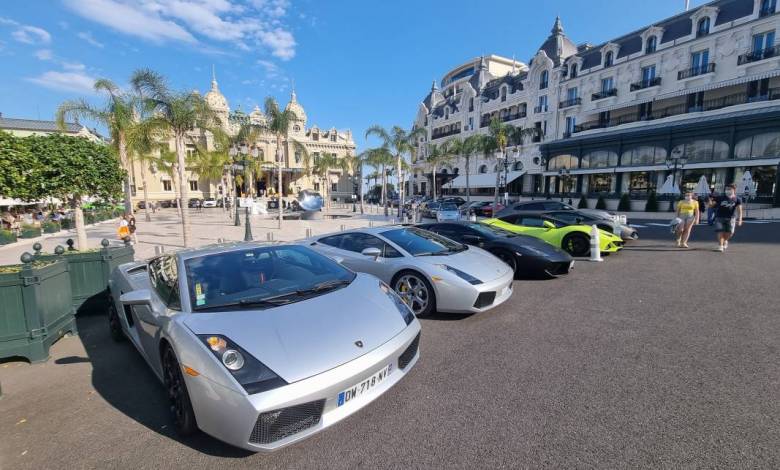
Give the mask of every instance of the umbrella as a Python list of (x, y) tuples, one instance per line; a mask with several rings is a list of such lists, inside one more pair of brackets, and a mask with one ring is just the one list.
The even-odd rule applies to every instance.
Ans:
[(659, 191), (658, 190), (659, 194), (672, 194), (679, 195), (680, 191), (678, 187), (673, 182), (673, 175), (669, 175), (666, 179)]
[(749, 170), (745, 170), (742, 177), (740, 184), (738, 187), (738, 193), (743, 195), (752, 197), (756, 195), (756, 190), (754, 182), (751, 174)]
[(703, 174), (699, 180), (693, 192), (698, 195), (705, 196), (710, 193), (710, 189), (706, 178)]

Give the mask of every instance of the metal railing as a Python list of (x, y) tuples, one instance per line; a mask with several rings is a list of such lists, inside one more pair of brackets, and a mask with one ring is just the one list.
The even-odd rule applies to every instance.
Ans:
[(738, 56), (738, 65), (741, 65), (762, 60), (780, 55), (780, 45), (776, 45), (776, 46), (758, 50), (748, 52)]
[(573, 98), (570, 98), (559, 103), (559, 108), (564, 108), (573, 106), (577, 105), (581, 105), (582, 101), (581, 97), (577, 97)]
[(592, 94), (592, 101), (599, 100), (608, 97), (617, 95), (617, 88), (610, 88), (612, 89), (605, 90), (595, 93)]
[(459, 134), (461, 133), (461, 129), (456, 129), (445, 132), (439, 133), (433, 133), (431, 139), (431, 140), (435, 140), (441, 138), (447, 137), (453, 135)]
[(544, 106), (536, 106), (534, 109), (534, 113), (537, 113), (548, 112), (548, 106), (546, 105), (542, 105)]
[(714, 72), (716, 64), (714, 63), (709, 63), (702, 66), (694, 67), (684, 70), (678, 72), (678, 80), (689, 78)]
[(630, 91), (635, 91), (651, 87), (661, 85), (661, 77), (655, 77), (650, 79), (644, 79), (640, 81), (630, 84)]

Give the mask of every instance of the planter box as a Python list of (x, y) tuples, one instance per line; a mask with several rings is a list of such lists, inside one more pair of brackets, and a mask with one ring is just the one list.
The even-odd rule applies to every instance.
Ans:
[(4, 245), (16, 242), (17, 241), (17, 237), (16, 236), (12, 231), (8, 230), (0, 230), (0, 245)]
[(49, 234), (52, 233), (56, 233), (60, 231), (61, 227), (59, 223), (53, 222), (47, 222), (43, 224), (42, 225), (43, 233)]
[(107, 239), (102, 241), (103, 248), (84, 252), (74, 251), (65, 251), (61, 254), (44, 254), (36, 253), (36, 259), (45, 260), (62, 260), (66, 261), (70, 275), (70, 289), (73, 308), (79, 314), (90, 312), (97, 313), (102, 313), (106, 311), (108, 304), (108, 281), (110, 274), (115, 267), (134, 260), (134, 248), (129, 245), (109, 247)]
[(20, 236), (19, 238), (25, 239), (36, 238), (41, 236), (41, 228), (33, 226), (22, 226)]
[(0, 358), (19, 356), (25, 357), (31, 362), (45, 361), (49, 356), (49, 347), (67, 332), (78, 334), (70, 293), (70, 277), (67, 263), (63, 261), (55, 261), (32, 263), (32, 256), (26, 254), (28, 262), (21, 266), (5, 267), (16, 271), (0, 273)]
[(631, 200), (631, 211), (636, 212), (641, 212), (645, 211), (645, 209), (647, 202), (646, 200)]

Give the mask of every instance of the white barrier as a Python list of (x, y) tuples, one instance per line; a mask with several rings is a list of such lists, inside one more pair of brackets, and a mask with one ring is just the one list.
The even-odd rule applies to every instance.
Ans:
[(601, 257), (600, 248), (600, 235), (599, 230), (596, 225), (592, 225), (591, 229), (590, 238), (590, 257), (589, 261), (596, 262), (602, 262), (603, 258)]

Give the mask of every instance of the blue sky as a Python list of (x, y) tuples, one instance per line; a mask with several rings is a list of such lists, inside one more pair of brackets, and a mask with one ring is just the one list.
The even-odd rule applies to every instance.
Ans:
[[(270, 95), (286, 104), (292, 82), (312, 124), (325, 128), (353, 129), (359, 148), (377, 143), (363, 139), (364, 130), (372, 124), (409, 126), (433, 79), (439, 79), (448, 69), (478, 55), (494, 53), (527, 62), (546, 38), (557, 14), (561, 16), (565, 32), (575, 43), (588, 42), (597, 44), (683, 11), (684, 0), (631, 1), (627, 0), (546, 0), (464, 1), (396, 0), (40, 0), (29, 2), (3, 2), (0, 19), (0, 112), (7, 117), (51, 119), (59, 102), (80, 96), (93, 100), (89, 90), (95, 77), (107, 77), (123, 85), (135, 68), (148, 67), (165, 74), (175, 88), (208, 90), (213, 64), (221, 89), (234, 109), (239, 105), (247, 111)], [(691, 0), (691, 6), (701, 5), (703, 0)]]

